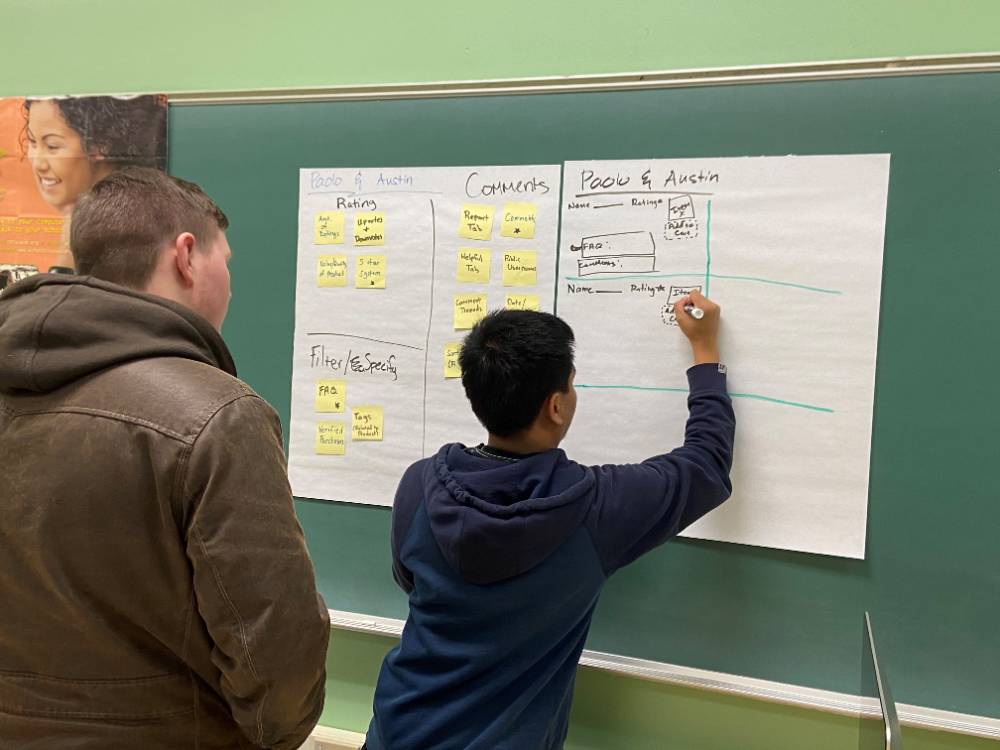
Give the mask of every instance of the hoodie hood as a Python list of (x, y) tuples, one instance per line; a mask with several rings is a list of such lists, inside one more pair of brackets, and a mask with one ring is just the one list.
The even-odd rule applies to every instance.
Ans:
[(425, 495), (430, 525), (439, 547), (450, 565), (468, 582), (482, 584), (498, 582), (524, 573), (541, 563), (577, 529), (589, 508), (595, 479), (591, 471), (569, 460), (561, 449), (554, 449), (513, 461), (502, 461), (471, 454), (460, 444), (444, 445), (432, 460), (432, 470), (425, 473)]
[(98, 371), (132, 361), (160, 357), (180, 357), (209, 364), (235, 376), (236, 370), (231, 356), (219, 333), (205, 319), (180, 304), (93, 278), (67, 275), (40, 274), (23, 280), (6, 289), (0, 297), (0, 391), (45, 393), (62, 387)]

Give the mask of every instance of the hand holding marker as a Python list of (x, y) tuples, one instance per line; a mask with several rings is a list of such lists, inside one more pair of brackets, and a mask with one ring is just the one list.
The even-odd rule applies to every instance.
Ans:
[(696, 289), (675, 302), (675, 315), (678, 325), (691, 344), (695, 364), (719, 362), (718, 335), (720, 316), (720, 307)]

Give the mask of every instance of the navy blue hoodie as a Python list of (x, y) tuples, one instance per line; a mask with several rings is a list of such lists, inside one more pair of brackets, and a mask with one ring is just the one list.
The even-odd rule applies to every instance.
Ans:
[(683, 447), (637, 464), (586, 467), (570, 460), (559, 448), (521, 458), (489, 456), (458, 444), (444, 445), (436, 455), (413, 464), (401, 479), (394, 504), (392, 542), (394, 578), (409, 595), (409, 614), (400, 644), (387, 655), (380, 673), (367, 740), (369, 750), (545, 750), (561, 748), (566, 734), (575, 673), (601, 589), (610, 574), (661, 544), (728, 498), (735, 420), (721, 366), (705, 364), (689, 369), (689, 414)]

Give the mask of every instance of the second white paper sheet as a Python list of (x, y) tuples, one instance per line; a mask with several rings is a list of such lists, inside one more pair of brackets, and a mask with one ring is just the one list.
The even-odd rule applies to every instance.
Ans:
[(673, 318), (672, 302), (694, 286), (722, 305), (721, 347), (738, 421), (733, 498), (686, 531), (693, 537), (858, 558), (864, 557), (869, 461), (889, 156), (871, 155), (572, 162), (565, 164), (557, 310), (576, 330), (579, 407), (565, 447), (570, 456), (584, 463), (635, 463), (683, 442), (690, 347)]

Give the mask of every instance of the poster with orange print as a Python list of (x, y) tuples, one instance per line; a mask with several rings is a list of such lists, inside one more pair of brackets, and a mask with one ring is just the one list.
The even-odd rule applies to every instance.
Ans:
[(165, 169), (167, 154), (167, 101), (163, 94), (123, 97), (0, 98), (0, 287), (36, 272), (72, 271), (72, 257), (69, 252), (69, 222), (75, 201), (101, 179), (120, 167), (134, 165)]

